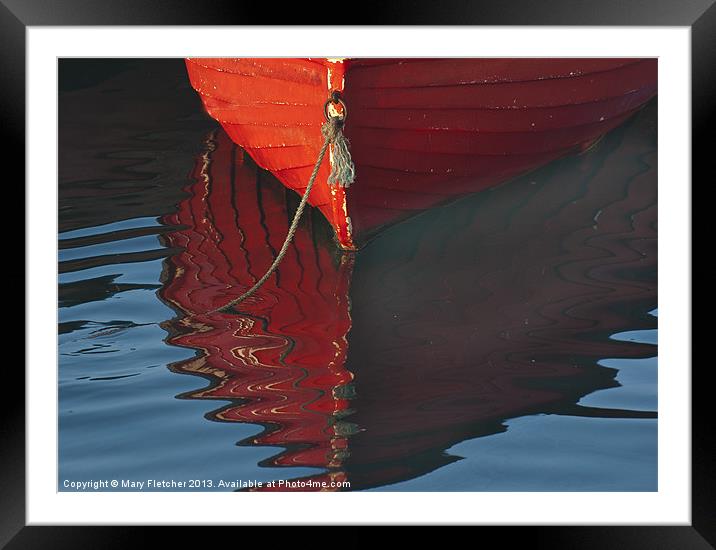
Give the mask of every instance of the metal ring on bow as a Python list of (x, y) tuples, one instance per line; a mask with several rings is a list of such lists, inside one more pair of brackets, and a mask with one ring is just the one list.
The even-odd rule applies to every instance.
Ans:
[[(341, 122), (345, 122), (347, 115), (347, 107), (345, 103), (341, 98), (339, 92), (334, 91), (329, 99), (325, 102), (324, 107), (324, 115), (327, 121), (329, 121), (333, 118), (339, 118)], [(342, 107), (342, 112), (336, 117), (331, 117), (329, 113), (329, 108), (330, 104), (339, 105)]]

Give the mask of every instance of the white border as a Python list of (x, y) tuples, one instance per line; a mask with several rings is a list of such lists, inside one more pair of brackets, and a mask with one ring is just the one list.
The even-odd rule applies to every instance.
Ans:
[[(548, 524), (690, 524), (690, 230), (690, 28), (445, 27), (312, 27), (28, 27), (27, 32), (27, 178), (28, 219), (27, 414), (27, 524), (165, 524), (308, 523), (320, 518), (322, 522), (389, 523)], [(273, 494), (249, 493), (57, 493), (57, 436), (54, 419), (57, 403), (56, 319), (49, 304), (57, 304), (56, 180), (57, 146), (56, 61), (58, 57), (96, 57), (275, 56), (296, 57), (407, 56), (525, 56), (659, 57), (659, 337), (659, 491), (655, 493), (403, 493)]]

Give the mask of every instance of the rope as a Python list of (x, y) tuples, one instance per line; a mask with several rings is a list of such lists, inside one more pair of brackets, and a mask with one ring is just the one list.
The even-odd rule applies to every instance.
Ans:
[(349, 153), (347, 141), (342, 132), (345, 116), (337, 116), (328, 118), (327, 122), (323, 124), (322, 129), (324, 140), (305, 191), (293, 219), (282, 247), (271, 265), (263, 276), (248, 290), (238, 297), (217, 308), (209, 311), (207, 316), (230, 308), (250, 297), (263, 285), (277, 268), (283, 259), (294, 236), (319, 170), (330, 144), (334, 142), (334, 149), (332, 167), (328, 182), (333, 185), (338, 182), (347, 187), (354, 181), (354, 166)]

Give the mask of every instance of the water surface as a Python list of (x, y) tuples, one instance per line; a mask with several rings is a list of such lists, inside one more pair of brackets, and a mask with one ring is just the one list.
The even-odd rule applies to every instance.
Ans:
[(337, 252), (326, 223), (316, 212), (306, 216), (276, 276), (236, 310), (206, 313), (240, 294), (261, 276), (280, 247), (298, 200), (252, 162), (204, 113), (178, 60), (76, 61), (60, 63), (59, 296), (59, 490), (71, 490), (64, 480), (200, 480), (196, 490), (236, 490), (218, 481), (301, 480), (303, 489), (327, 482), (342, 490), (415, 491), (655, 491), (657, 487), (657, 205), (656, 104), (652, 103), (585, 154), (562, 159), (514, 181), (423, 214), (390, 229), (353, 256)]

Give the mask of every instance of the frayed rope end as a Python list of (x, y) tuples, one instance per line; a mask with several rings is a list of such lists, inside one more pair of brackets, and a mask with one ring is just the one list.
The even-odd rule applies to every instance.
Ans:
[(322, 129), (324, 136), (332, 141), (333, 147), (331, 154), (331, 170), (327, 182), (330, 186), (337, 184), (347, 188), (354, 182), (355, 176), (355, 167), (350, 153), (348, 140), (345, 137), (342, 130), (342, 120), (338, 119), (334, 119), (324, 124)]

